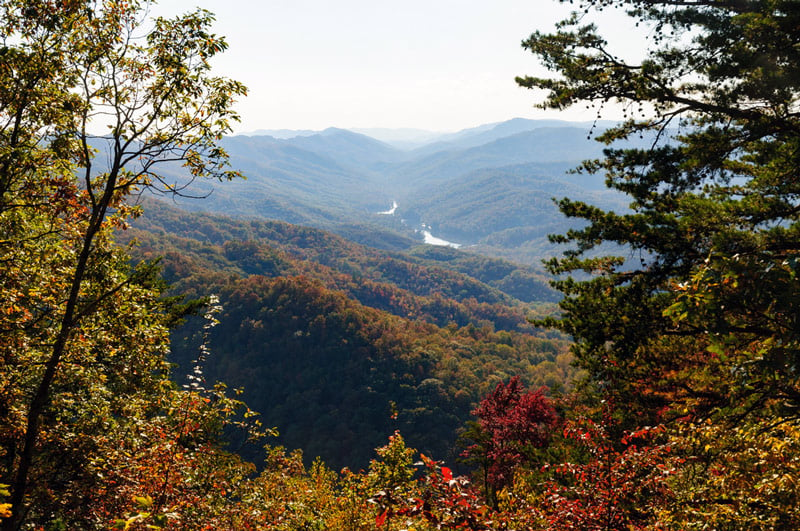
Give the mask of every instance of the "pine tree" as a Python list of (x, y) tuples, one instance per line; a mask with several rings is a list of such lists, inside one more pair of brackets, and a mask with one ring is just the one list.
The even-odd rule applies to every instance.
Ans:
[[(794, 0), (686, 0), (582, 1), (579, 13), (562, 23), (555, 34), (534, 33), (524, 44), (557, 76), (519, 78), (521, 85), (549, 91), (543, 107), (559, 109), (585, 102), (598, 108), (615, 105), (626, 109), (626, 120), (598, 137), (609, 145), (603, 159), (585, 162), (580, 170), (605, 175), (607, 185), (631, 198), (628, 212), (610, 212), (564, 198), (559, 204), (565, 215), (588, 221), (586, 227), (552, 239), (573, 245), (563, 257), (549, 262), (550, 271), (559, 275), (580, 272), (583, 278), (563, 278), (555, 284), (564, 294), (562, 319), (548, 321), (575, 337), (577, 362), (588, 371), (591, 388), (625, 406), (627, 426), (668, 421), (674, 447), (680, 449), (687, 463), (675, 481), (684, 500), (662, 518), (680, 527), (704, 524), (720, 529), (796, 528), (798, 515), (793, 502), (798, 471), (793, 458), (780, 467), (781, 495), (764, 488), (769, 474), (750, 458), (781, 441), (782, 451), (797, 447), (800, 400), (800, 283), (797, 278), (800, 237), (800, 12)], [(594, 25), (582, 23), (582, 15), (602, 9), (622, 9), (650, 36), (641, 61), (629, 63), (610, 47)], [(613, 143), (639, 135), (654, 139), (649, 149), (629, 149)], [(601, 243), (619, 250), (614, 257), (605, 255)]]

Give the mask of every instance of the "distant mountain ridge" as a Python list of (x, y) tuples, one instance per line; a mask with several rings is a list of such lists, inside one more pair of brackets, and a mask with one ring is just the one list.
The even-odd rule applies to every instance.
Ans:
[(543, 128), (572, 128), (584, 130), (588, 133), (591, 129), (604, 130), (612, 126), (617, 122), (608, 121), (586, 122), (573, 122), (558, 120), (536, 120), (520, 118), (514, 118), (507, 121), (484, 125), (440, 136), (436, 141), (420, 148), (418, 151), (430, 153), (450, 148), (463, 148), (474, 147), (506, 137)]
[(317, 135), (333, 130), (348, 131), (367, 136), (401, 150), (412, 150), (422, 148), (433, 152), (448, 144), (462, 142), (462, 147), (468, 145), (475, 146), (501, 137), (544, 127), (577, 127), (591, 129), (605, 129), (618, 123), (608, 120), (586, 121), (579, 122), (550, 119), (539, 119), (513, 118), (508, 120), (481, 125), (453, 132), (434, 131), (414, 128), (385, 128), (373, 127), (339, 128), (331, 127), (324, 130), (292, 129), (259, 129), (254, 131), (241, 133), (236, 136), (270, 136), (277, 139), (290, 139)]
[[(577, 176), (567, 173), (585, 159), (600, 157), (605, 146), (589, 137), (601, 132), (613, 122), (574, 122), (518, 119), (489, 124), (454, 133), (430, 135), (428, 144), (408, 150), (352, 130), (329, 128), (320, 132), (298, 131), (294, 137), (288, 131), (272, 131), (285, 138), (267, 135), (226, 137), (221, 144), (231, 156), (231, 164), (248, 178), (244, 181), (198, 184), (198, 195), (209, 196), (202, 201), (178, 200), (179, 205), (187, 209), (279, 220), (322, 228), (382, 248), (381, 234), (392, 240), (401, 237), (423, 242), (423, 224), (428, 234), (446, 240), (450, 238), (467, 248), (531, 264), (537, 263), (542, 256), (556, 252), (545, 236), (548, 231), (561, 232), (575, 225), (551, 206), (551, 199), (571, 195), (605, 207), (620, 208), (619, 201), (603, 189), (603, 176)], [(469, 216), (464, 212), (448, 220), (443, 216), (458, 204), (469, 205)], [(481, 231), (474, 231), (475, 220), (502, 217), (504, 223), (486, 223)], [(507, 196), (514, 215), (505, 216), (502, 203)], [(646, 140), (628, 142), (627, 146), (646, 146)], [(533, 206), (528, 212), (520, 201), (523, 196)], [(498, 178), (511, 173), (519, 177), (516, 181)], [(395, 201), (398, 205), (391, 215), (379, 214), (390, 209)], [(483, 174), (483, 184), (475, 183), (475, 174)], [(515, 231), (511, 240), (498, 232)], [(535, 179), (520, 178), (529, 170)], [(548, 180), (546, 191), (542, 189), (542, 180)], [(498, 177), (497, 185), (492, 185), (493, 174)], [(176, 167), (175, 176), (179, 180), (181, 170)]]
[(259, 129), (254, 131), (241, 133), (239, 136), (270, 136), (277, 139), (289, 139), (301, 136), (310, 136), (318, 133), (320, 131), (312, 130), (303, 130), (281, 129)]

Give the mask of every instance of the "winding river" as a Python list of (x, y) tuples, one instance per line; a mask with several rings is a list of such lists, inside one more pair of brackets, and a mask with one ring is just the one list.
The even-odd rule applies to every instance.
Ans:
[[(431, 227), (423, 222), (420, 229), (414, 229), (418, 232), (421, 232), (423, 236), (425, 244), (440, 246), (446, 246), (454, 248), (459, 248), (463, 244), (452, 242), (433, 236), (430, 231)], [(394, 215), (398, 207), (397, 201), (393, 201), (392, 206), (389, 210), (378, 212), (379, 215)]]

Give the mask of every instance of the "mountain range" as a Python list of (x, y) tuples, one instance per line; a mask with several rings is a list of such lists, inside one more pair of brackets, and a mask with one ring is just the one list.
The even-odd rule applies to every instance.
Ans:
[[(237, 216), (278, 220), (322, 228), (375, 247), (400, 250), (422, 241), (453, 242), (473, 251), (530, 265), (558, 251), (547, 241), (547, 233), (562, 232), (575, 225), (560, 214), (552, 200), (566, 196), (613, 209), (625, 209), (621, 196), (605, 191), (602, 175), (577, 175), (568, 173), (583, 160), (601, 156), (604, 146), (592, 138), (612, 123), (580, 123), (516, 118), (505, 122), (489, 124), (454, 133), (434, 133), (416, 130), (364, 130), (360, 132), (336, 128), (319, 131), (264, 130), (257, 134), (226, 137), (221, 144), (231, 157), (231, 164), (247, 178), (224, 183), (197, 183), (195, 190), (204, 200), (177, 199), (182, 208)], [(174, 168), (175, 178), (180, 179), (180, 169)], [(362, 133), (372, 133), (381, 140)]]

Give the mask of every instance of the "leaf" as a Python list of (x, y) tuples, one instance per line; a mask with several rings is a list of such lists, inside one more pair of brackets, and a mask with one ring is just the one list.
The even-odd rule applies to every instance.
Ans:
[(376, 525), (377, 527), (381, 527), (385, 522), (387, 518), (388, 513), (388, 509), (376, 517)]
[(453, 480), (453, 475), (451, 470), (447, 467), (442, 467), (441, 469), (442, 475), (445, 481), (449, 482)]
[(153, 506), (153, 501), (152, 497), (148, 496), (140, 497), (142, 496), (134, 496), (134, 501), (139, 507), (144, 508), (149, 508)]

